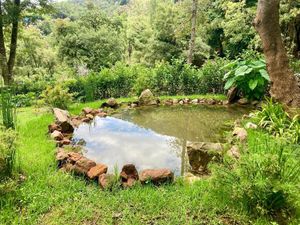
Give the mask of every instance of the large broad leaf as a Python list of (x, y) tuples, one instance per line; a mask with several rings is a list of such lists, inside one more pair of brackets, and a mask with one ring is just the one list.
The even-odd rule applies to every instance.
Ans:
[(229, 63), (222, 67), (221, 69), (232, 69), (235, 65), (236, 67), (236, 65), (238, 61), (239, 60), (235, 60), (235, 61)]
[(252, 62), (250, 66), (254, 69), (264, 69), (266, 66), (267, 65), (263, 62), (259, 60), (257, 61)]
[(256, 79), (251, 79), (248, 83), (250, 89), (253, 90), (257, 87), (258, 83), (258, 80)]
[(235, 76), (243, 76), (247, 73), (245, 72), (250, 68), (248, 66), (244, 65), (242, 66), (240, 66), (235, 72)]
[(230, 80), (229, 78), (225, 85), (224, 89), (227, 90), (232, 87), (232, 86), (235, 82), (235, 79), (234, 78), (230, 78)]
[(266, 70), (264, 69), (260, 69), (259, 71), (262, 77), (266, 79), (268, 81), (270, 81), (270, 78)]

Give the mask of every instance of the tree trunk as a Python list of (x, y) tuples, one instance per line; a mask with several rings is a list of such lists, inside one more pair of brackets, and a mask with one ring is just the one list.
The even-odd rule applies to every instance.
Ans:
[(10, 45), (9, 58), (7, 62), (7, 59), (5, 45), (4, 35), (3, 28), (4, 27), (3, 20), (2, 1), (0, 0), (0, 59), (1, 71), (5, 86), (6, 85), (11, 85), (13, 81), (13, 70), (15, 62), (17, 45), (18, 35), (18, 30), (20, 11), (20, 0), (15, 0), (14, 3), (14, 10), (12, 18), (12, 22), (11, 41)]
[(263, 44), (263, 49), (267, 64), (267, 69), (270, 76), (271, 82), (271, 96), (276, 100), (280, 102), (289, 106), (300, 107), (300, 88), (296, 77), (293, 72), (289, 67), (289, 62), (286, 50), (284, 46), (283, 41), (281, 37), (281, 33), (279, 21), (279, 14), (280, 0), (259, 0), (258, 3), (257, 13), (256, 17), (254, 21), (254, 25), (259, 34)]
[(188, 64), (192, 64), (193, 60), (195, 46), (196, 28), (197, 16), (197, 12), (198, 0), (193, 0), (192, 5), (192, 19), (191, 17), (192, 24), (191, 33), (191, 37), (189, 45), (189, 49), (187, 61)]

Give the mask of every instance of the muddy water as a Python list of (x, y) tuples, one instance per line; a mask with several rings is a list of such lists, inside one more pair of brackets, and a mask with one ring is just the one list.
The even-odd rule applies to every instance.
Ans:
[(114, 168), (121, 169), (124, 164), (131, 163), (135, 164), (138, 170), (150, 168), (167, 168), (171, 169), (178, 175), (183, 174), (187, 167), (187, 162), (185, 149), (187, 140), (188, 141), (222, 142), (222, 133), (226, 128), (226, 123), (230, 123), (244, 114), (250, 111), (246, 108), (196, 105), (198, 106), (147, 107), (122, 111), (122, 113), (116, 114), (112, 117), (102, 118), (97, 118), (90, 124), (82, 124), (74, 133), (74, 141), (84, 139), (85, 143), (84, 149), (84, 153), (87, 157), (100, 163), (104, 163), (109, 166), (109, 171), (113, 172)]

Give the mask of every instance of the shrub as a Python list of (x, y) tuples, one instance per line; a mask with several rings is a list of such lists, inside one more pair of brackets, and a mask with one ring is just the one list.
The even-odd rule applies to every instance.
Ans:
[(299, 115), (292, 117), (286, 112), (281, 104), (273, 102), (271, 98), (266, 103), (262, 105), (262, 110), (256, 112), (253, 118), (254, 122), (258, 124), (258, 125), (266, 130), (271, 134), (277, 137), (281, 137), (292, 143), (300, 143), (300, 120)]
[(220, 58), (218, 58), (214, 60), (209, 60), (205, 62), (200, 70), (201, 70), (202, 74), (200, 84), (200, 88), (201, 93), (215, 93), (220, 94), (224, 93), (224, 81), (223, 79), (225, 72), (224, 68), (223, 70), (224, 65), (228, 63), (228, 60)]
[(65, 89), (62, 87), (63, 86), (58, 84), (54, 86), (48, 86), (46, 90), (42, 92), (41, 97), (44, 103), (49, 106), (53, 107), (57, 107), (63, 109), (67, 109), (69, 105), (72, 101), (72, 94), (70, 94), (68, 93), (68, 89)]
[(224, 80), (226, 80), (225, 89), (226, 90), (236, 85), (238, 89), (242, 91), (243, 95), (249, 99), (260, 99), (265, 93), (268, 83), (270, 79), (266, 70), (266, 65), (264, 60), (242, 60), (244, 61), (237, 60), (226, 65), (223, 69), (227, 69), (230, 71), (224, 75)]
[(7, 129), (1, 126), (0, 127), (0, 181), (7, 177), (8, 177), (12, 175), (13, 168), (15, 160), (16, 148), (16, 133), (15, 131), (11, 129)]
[(34, 102), (37, 98), (36, 94), (32, 92), (30, 92), (26, 94), (21, 94), (13, 96), (12, 100), (14, 105), (17, 107), (26, 107), (31, 106), (35, 103)]
[(233, 165), (227, 164), (227, 168), (219, 167), (216, 171), (217, 175), (213, 178), (213, 187), (216, 193), (220, 198), (220, 202), (226, 199), (227, 203), (232, 205), (240, 210), (241, 208), (246, 210), (253, 216), (288, 216), (289, 213), (292, 213), (297, 206), (297, 197), (299, 190), (300, 179), (299, 174), (300, 170), (299, 157), (299, 146), (287, 145), (284, 142), (282, 143), (267, 135), (254, 131), (248, 143), (249, 147), (243, 153), (240, 160)]

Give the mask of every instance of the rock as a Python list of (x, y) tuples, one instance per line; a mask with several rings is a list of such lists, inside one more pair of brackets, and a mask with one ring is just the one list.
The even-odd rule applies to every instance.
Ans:
[(197, 181), (201, 180), (202, 179), (198, 176), (193, 175), (195, 174), (190, 173), (186, 173), (184, 176), (184, 179), (187, 183), (192, 184)]
[(80, 153), (74, 152), (69, 152), (68, 155), (68, 162), (69, 162), (73, 164), (74, 164), (80, 159), (83, 157)]
[(61, 131), (61, 127), (58, 125), (54, 123), (49, 125), (48, 124), (48, 129), (49, 133), (53, 133), (55, 130), (60, 131)]
[(174, 177), (174, 175), (172, 171), (168, 169), (147, 169), (140, 172), (140, 179), (141, 183), (146, 184), (144, 183), (150, 182), (156, 185), (158, 185), (164, 183), (169, 183), (173, 181)]
[(169, 106), (173, 105), (173, 101), (170, 99), (169, 99), (165, 101), (164, 104), (165, 105)]
[(232, 103), (236, 102), (236, 101), (238, 98), (238, 91), (237, 87), (233, 87), (231, 88), (230, 88), (227, 94), (228, 104), (232, 104)]
[(198, 104), (199, 103), (198, 99), (194, 99), (190, 102), (193, 104)]
[(54, 108), (53, 110), (56, 120), (56, 122), (61, 128), (62, 133), (73, 133), (74, 129), (69, 112), (58, 108)]
[(112, 108), (117, 108), (118, 106), (118, 104), (115, 98), (109, 98), (107, 101), (107, 105)]
[(190, 99), (187, 98), (183, 100), (184, 105), (185, 104), (189, 104), (190, 100)]
[(81, 120), (81, 121), (85, 123), (89, 123), (91, 120), (92, 119), (86, 117)]
[(80, 117), (73, 117), (71, 120), (74, 127), (77, 127), (81, 124), (82, 120)]
[(246, 98), (242, 98), (238, 100), (238, 104), (242, 105), (246, 105), (249, 104), (249, 100)]
[(251, 122), (248, 122), (245, 126), (246, 129), (256, 129), (259, 127), (257, 125)]
[(182, 101), (181, 99), (179, 102), (180, 105), (183, 105), (184, 103), (183, 99)]
[(187, 147), (187, 151), (190, 167), (191, 165), (191, 171), (192, 173), (201, 174), (207, 174), (208, 172), (207, 167), (210, 161), (215, 157), (219, 157), (221, 154), (223, 150), (223, 148), (222, 144), (218, 143), (195, 142), (194, 142), (190, 143), (188, 143)]
[(139, 98), (139, 104), (145, 106), (153, 105), (157, 105), (157, 101), (153, 94), (152, 93), (149, 89), (145, 89), (147, 90), (144, 90), (141, 94)]
[(59, 141), (63, 140), (64, 136), (63, 135), (60, 131), (55, 130), (52, 134), (51, 132), (51, 138), (57, 141)]
[(116, 181), (116, 177), (114, 175), (110, 174), (103, 174), (99, 176), (98, 181), (99, 184), (102, 189), (108, 189), (112, 187), (115, 183)]
[(259, 101), (255, 100), (251, 102), (251, 105), (256, 106), (260, 103)]
[(95, 117), (91, 114), (87, 114), (86, 117), (87, 118), (90, 120), (93, 120), (94, 118)]
[(91, 114), (92, 114), (93, 110), (92, 108), (86, 107), (87, 108), (83, 108), (82, 111), (84, 114), (84, 115)]
[(238, 147), (236, 146), (232, 146), (228, 152), (227, 153), (229, 156), (235, 159), (239, 159), (240, 157), (240, 152)]
[(212, 99), (209, 99), (205, 102), (210, 105), (215, 105), (216, 104), (216, 100)]
[(74, 172), (78, 174), (86, 175), (91, 168), (96, 166), (96, 163), (93, 161), (85, 157), (81, 157), (80, 159), (76, 161), (74, 169)]
[(173, 104), (175, 105), (179, 103), (179, 100), (177, 99), (173, 99)]
[(138, 106), (138, 105), (134, 103), (130, 104), (130, 107), (133, 108), (139, 107)]
[(135, 166), (132, 164), (126, 164), (128, 165), (124, 165), (120, 174), (121, 179), (123, 187), (129, 187), (133, 186), (135, 182), (139, 179), (139, 176)]
[(101, 175), (107, 173), (108, 167), (104, 164), (97, 164), (97, 165), (93, 167), (88, 171), (87, 176), (91, 179), (93, 179), (100, 176)]
[(58, 150), (56, 152), (56, 160), (59, 161), (63, 161), (67, 159), (69, 157), (67, 152), (62, 148), (58, 148)]
[(68, 139), (64, 138), (63, 140), (59, 141), (59, 145), (61, 146), (66, 145), (70, 145), (71, 143), (72, 142)]
[(233, 133), (232, 132), (233, 136), (235, 136), (238, 140), (242, 141), (245, 141), (246, 140), (248, 135), (246, 130), (244, 128), (236, 127), (235, 126)]
[(66, 151), (62, 148), (58, 148), (57, 152), (56, 153), (56, 159), (58, 163), (58, 168), (60, 168), (67, 162), (68, 156), (67, 152), (64, 152)]

